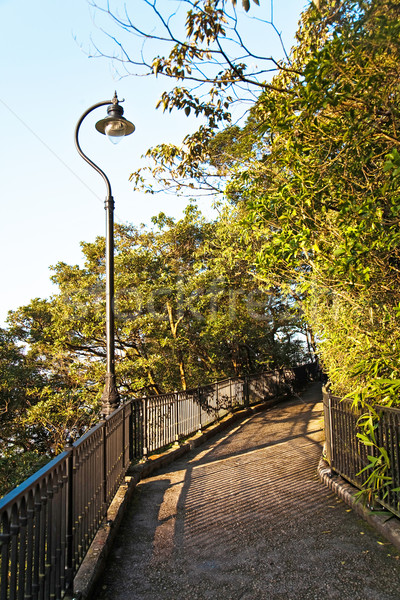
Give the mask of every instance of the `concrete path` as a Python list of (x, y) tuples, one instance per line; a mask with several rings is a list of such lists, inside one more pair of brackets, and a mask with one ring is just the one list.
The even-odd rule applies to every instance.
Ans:
[(323, 441), (321, 393), (319, 385), (314, 385), (300, 398), (295, 398), (267, 411), (254, 415), (177, 461), (155, 476), (140, 483), (120, 530), (114, 549), (95, 596), (96, 600), (301, 600), (305, 599), (400, 600), (400, 553), (383, 539), (318, 480), (317, 471)]

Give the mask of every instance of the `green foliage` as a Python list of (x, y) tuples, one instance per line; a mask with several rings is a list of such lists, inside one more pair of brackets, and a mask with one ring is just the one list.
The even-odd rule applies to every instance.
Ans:
[(181, 192), (202, 188), (211, 193), (223, 190), (220, 174), (213, 170), (214, 178), (210, 177), (210, 147), (216, 134), (231, 123), (232, 115), (238, 112), (237, 104), (242, 105), (244, 113), (253, 104), (259, 92), (266, 89), (279, 89), (270, 81), (271, 73), (292, 68), (272, 56), (264, 41), (274, 38), (280, 45), (282, 54), (286, 53), (281, 36), (273, 18), (273, 2), (263, 4), (258, 9), (259, 0), (255, 0), (249, 15), (251, 0), (242, 0), (242, 10), (236, 6), (236, 0), (229, 2), (217, 0), (172, 0), (167, 3), (140, 1), (138, 11), (126, 6), (122, 11), (119, 0), (108, 2), (91, 2), (99, 18), (104, 18), (104, 29), (107, 33), (107, 41), (112, 41), (112, 50), (108, 55), (98, 48), (107, 45), (104, 40), (96, 46), (96, 54), (112, 59), (117, 71), (124, 75), (153, 76), (166, 79), (166, 88), (156, 105), (164, 111), (181, 110), (186, 116), (199, 117), (200, 125), (194, 132), (186, 136), (181, 145), (162, 143), (148, 150), (146, 156), (153, 166), (140, 168), (130, 176), (136, 187), (152, 192), (167, 188)]
[[(249, 373), (269, 367), (289, 365), (302, 360), (302, 347), (295, 335), (299, 328), (297, 315), (276, 290), (262, 291), (251, 273), (251, 267), (243, 252), (243, 242), (238, 221), (225, 209), (217, 222), (207, 222), (194, 205), (189, 205), (181, 219), (176, 221), (162, 213), (153, 219), (153, 228), (117, 226), (115, 232), (115, 330), (117, 383), (122, 396), (190, 388), (221, 378)], [(98, 238), (95, 242), (81, 244), (86, 263), (81, 267), (59, 263), (53, 267), (53, 279), (60, 291), (47, 301), (37, 299), (9, 314), (9, 330), (1, 332), (1, 381), (0, 484), (3, 492), (27, 476), (36, 465), (49, 459), (63, 449), (67, 431), (79, 435), (98, 420), (105, 373), (106, 346), (105, 337), (105, 289), (104, 238)]]
[[(297, 44), (290, 57), (291, 70), (282, 69), (255, 104), (245, 126), (229, 138), (229, 130), (215, 137), (209, 149), (218, 149), (220, 160), (213, 163), (229, 179), (226, 192), (232, 202), (246, 204), (247, 226), (260, 245), (255, 254), (257, 275), (268, 285), (279, 286), (299, 301), (307, 321), (318, 338), (321, 356), (333, 382), (335, 393), (357, 392), (367, 399), (374, 395), (376, 401), (396, 401), (399, 375), (398, 353), (399, 259), (398, 196), (399, 155), (396, 125), (399, 118), (398, 57), (398, 3), (380, 2), (342, 2), (311, 5), (303, 15)], [(387, 382), (394, 381), (391, 393)], [(249, 249), (249, 260), (255, 246)]]
[(45, 465), (50, 460), (48, 456), (39, 453), (38, 451), (31, 450), (18, 453), (13, 452), (7, 453), (3, 453), (0, 457), (0, 495), (3, 495), (21, 483)]
[[(149, 230), (125, 226), (116, 226), (115, 288), (117, 371), (123, 391), (127, 393), (144, 388), (157, 391), (194, 386), (217, 377), (249, 372), (280, 360), (277, 340), (271, 334), (272, 312), (270, 294), (262, 294), (248, 271), (248, 261), (239, 262), (232, 251), (234, 232), (229, 230), (228, 219), (213, 223), (206, 222), (196, 208), (189, 205), (183, 218), (177, 222), (163, 214), (153, 219), (154, 228)], [(77, 381), (88, 380), (90, 384), (85, 395), (90, 406), (90, 394), (97, 398), (101, 388), (98, 357), (104, 361), (104, 262), (104, 240), (98, 239), (95, 243), (82, 245), (87, 260), (83, 270), (58, 263), (52, 280), (60, 286), (60, 294), (53, 299), (50, 309), (52, 316), (48, 339), (56, 339), (56, 346), (67, 363), (71, 389)], [(253, 308), (258, 293), (257, 303), (263, 302), (265, 307), (256, 320)], [(287, 313), (281, 320), (287, 328), (294, 320), (293, 315)], [(54, 343), (44, 351), (54, 353)], [(76, 363), (75, 354), (82, 357), (82, 362)], [(40, 343), (46, 343), (46, 331)], [(280, 323), (275, 326), (277, 332), (282, 327)], [(267, 338), (273, 341), (266, 345)]]
[(43, 463), (43, 455), (46, 455), (46, 438), (34, 422), (28, 429), (24, 421), (27, 409), (35, 403), (37, 399), (35, 391), (43, 386), (43, 375), (34, 357), (29, 357), (16, 337), (11, 332), (1, 329), (0, 334), (0, 477), (0, 494), (21, 481)]
[[(155, 160), (153, 176), (163, 184), (223, 190), (242, 218), (242, 228), (251, 240), (242, 256), (249, 266), (249, 271), (268, 289), (278, 289), (297, 305), (316, 340), (321, 360), (331, 380), (334, 394), (348, 395), (367, 410), (378, 403), (399, 407), (399, 315), (400, 311), (399, 198), (400, 163), (398, 126), (400, 119), (399, 54), (400, 0), (320, 0), (309, 5), (303, 14), (295, 46), (285, 60), (276, 65), (278, 73), (267, 83), (249, 73), (248, 64), (237, 57), (216, 75), (210, 74), (202, 80), (210, 85), (208, 102), (183, 88), (196, 68), (212, 58), (216, 44), (226, 41), (229, 22), (224, 4), (196, 2), (189, 20), (188, 38), (169, 55), (166, 64), (177, 66), (177, 57), (185, 63), (183, 71), (169, 73), (179, 80), (179, 88), (162, 98), (164, 109), (173, 107), (207, 115), (208, 123), (186, 139), (182, 147), (158, 146), (147, 155)], [(239, 87), (244, 84), (254, 92), (251, 111), (244, 126), (231, 126), (223, 111), (229, 112), (233, 97), (244, 99)], [(369, 485), (376, 488), (385, 481), (386, 455), (377, 447), (378, 459), (371, 461)], [(196, 40), (208, 46), (198, 53), (188, 52), (197, 26)], [(366, 420), (363, 435), (370, 436)], [(137, 183), (142, 173), (135, 173)], [(217, 323), (223, 327), (223, 317)]]
[[(303, 326), (312, 347), (315, 343), (336, 395), (350, 395), (367, 416), (360, 421), (360, 439), (371, 448), (368, 485), (372, 492), (387, 484), (388, 459), (373, 436), (378, 416), (375, 405), (399, 406), (400, 373), (399, 322), (400, 313), (399, 196), (400, 161), (398, 127), (400, 116), (399, 58), (400, 0), (320, 0), (309, 5), (303, 14), (295, 46), (283, 62), (259, 56), (240, 37), (238, 16), (229, 3), (204, 0), (189, 2), (183, 34), (179, 11), (167, 17), (154, 3), (142, 3), (153, 11), (155, 29), (149, 33), (126, 13), (122, 20), (108, 8), (102, 9), (116, 26), (144, 40), (166, 41), (170, 53), (147, 58), (143, 48), (138, 61), (118, 42), (124, 67), (175, 80), (176, 86), (162, 94), (159, 105), (164, 111), (181, 110), (202, 119), (197, 131), (186, 137), (182, 145), (161, 144), (146, 153), (154, 162), (149, 183), (145, 169), (131, 175), (135, 185), (153, 191), (158, 186), (224, 192), (232, 208), (222, 210), (219, 221), (207, 223), (192, 205), (178, 223), (162, 214), (155, 218), (151, 231), (127, 226), (116, 228), (116, 324), (117, 370), (122, 392), (187, 388), (211, 379), (294, 362), (302, 355), (295, 337)], [(54, 280), (61, 292), (48, 301), (35, 300), (9, 317), (17, 361), (7, 373), (10, 382), (22, 365), (41, 375), (30, 387), (31, 407), (17, 418), (31, 427), (39, 426), (44, 445), (60, 448), (63, 427), (82, 428), (91, 422), (100, 398), (104, 368), (104, 239), (82, 245), (86, 261), (84, 268), (59, 263), (54, 269)], [(251, 107), (245, 123), (231, 125), (232, 103), (251, 99)], [(18, 395), (11, 405), (26, 407), (26, 401)], [(272, 68), (275, 74), (271, 81), (267, 75)], [(19, 343), (29, 344), (23, 353)], [(242, 3), (246, 12), (251, 3)]]
[[(399, 242), (399, 141), (398, 133), (400, 90), (398, 83), (400, 2), (372, 0), (367, 2), (322, 2), (312, 6), (305, 12), (291, 60), (296, 72), (281, 72), (274, 81), (277, 88), (286, 85), (291, 94), (283, 95), (269, 89), (261, 95), (243, 132), (251, 135), (256, 153), (230, 180), (228, 192), (233, 200), (245, 201), (248, 211), (247, 224), (259, 239), (261, 246), (257, 256), (257, 273), (266, 283), (278, 285), (297, 297), (306, 319), (317, 337), (319, 353), (331, 380), (334, 394), (352, 396), (356, 404), (368, 412), (376, 403), (399, 407), (400, 353), (399, 343), (400, 265)], [(388, 460), (384, 449), (375, 445), (369, 416), (360, 422), (362, 439), (376, 449), (370, 460), (367, 486), (372, 493), (389, 484), (387, 477)]]
[(387, 450), (383, 446), (379, 446), (376, 439), (376, 432), (378, 415), (372, 407), (368, 414), (364, 414), (359, 420), (358, 424), (363, 433), (357, 433), (357, 436), (365, 446), (372, 450), (374, 454), (368, 454), (369, 463), (359, 473), (369, 472), (363, 488), (358, 495), (361, 499), (368, 502), (368, 504), (373, 505), (374, 495), (378, 493), (382, 500), (386, 499), (392, 486), (392, 479), (388, 474), (390, 467), (390, 461)]

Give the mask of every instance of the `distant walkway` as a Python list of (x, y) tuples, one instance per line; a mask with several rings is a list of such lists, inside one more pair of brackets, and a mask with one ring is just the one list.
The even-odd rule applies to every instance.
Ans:
[(354, 600), (398, 600), (400, 596), (400, 565), (399, 552), (380, 538), (341, 501), (319, 482), (316, 471), (323, 443), (321, 388), (316, 384), (302, 395), (265, 412), (256, 414), (230, 429), (138, 485), (130, 508), (122, 524), (111, 558), (108, 563), (96, 600), (323, 600), (327, 599)]

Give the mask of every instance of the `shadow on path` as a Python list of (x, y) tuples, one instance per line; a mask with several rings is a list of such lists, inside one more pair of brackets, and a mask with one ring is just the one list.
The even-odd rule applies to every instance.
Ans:
[(323, 440), (320, 388), (316, 383), (304, 394), (267, 411), (254, 415), (138, 485), (133, 501), (123, 523), (96, 598), (100, 600), (207, 600), (325, 599), (382, 600), (399, 598), (399, 559), (397, 551), (383, 540), (319, 482), (316, 471)]

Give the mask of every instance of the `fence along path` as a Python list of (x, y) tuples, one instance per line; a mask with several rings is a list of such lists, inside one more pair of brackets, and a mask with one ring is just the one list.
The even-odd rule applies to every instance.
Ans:
[(376, 405), (373, 407), (376, 413), (374, 433), (376, 445), (365, 446), (357, 435), (364, 433), (359, 425), (359, 420), (361, 416), (369, 413), (353, 406), (352, 400), (333, 396), (328, 390), (324, 389), (323, 394), (327, 443), (327, 458), (332, 469), (361, 490), (371, 475), (371, 469), (366, 468), (374, 458), (378, 459), (380, 451), (383, 447), (387, 457), (388, 466), (383, 475), (382, 484), (375, 498), (379, 503), (400, 518), (400, 409)]
[(316, 368), (313, 364), (263, 373), (249, 377), (230, 379), (183, 392), (139, 399), (129, 398), (115, 411), (76, 441), (69, 441), (64, 452), (14, 490), (0, 500), (0, 600), (28, 599), (33, 600), (60, 600), (73, 590), (73, 579), (99, 527), (132, 459), (138, 459), (204, 427), (238, 407), (262, 400), (302, 385), (313, 375)]

